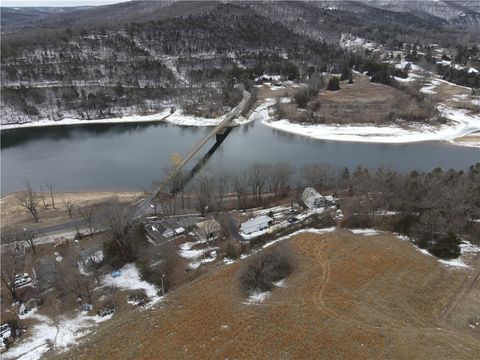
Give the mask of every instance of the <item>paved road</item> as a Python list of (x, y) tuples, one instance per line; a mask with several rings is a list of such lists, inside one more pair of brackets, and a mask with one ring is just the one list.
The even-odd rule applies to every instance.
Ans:
[(64, 230), (75, 229), (75, 227), (80, 228), (87, 226), (87, 224), (85, 220), (81, 219), (77, 219), (65, 223), (51, 226), (34, 229), (30, 229), (31, 232), (36, 235), (40, 235), (48, 233), (52, 233), (62, 231)]
[(228, 213), (221, 213), (219, 214), (219, 218), (228, 225), (230, 234), (235, 240), (240, 241), (244, 241), (244, 240), (241, 236), (238, 231), (238, 227), (237, 222), (234, 216), (231, 214), (227, 212)]

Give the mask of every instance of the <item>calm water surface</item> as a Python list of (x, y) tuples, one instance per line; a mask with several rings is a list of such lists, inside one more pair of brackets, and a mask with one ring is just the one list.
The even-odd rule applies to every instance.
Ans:
[[(153, 124), (103, 124), (20, 129), (1, 132), (1, 190), (3, 194), (22, 189), (25, 176), (35, 188), (51, 180), (56, 190), (68, 191), (93, 190), (140, 190), (148, 187), (162, 177), (163, 169), (169, 164), (172, 153), (186, 154), (210, 129), (206, 128), (180, 127), (159, 123)], [(428, 142), (409, 144), (377, 144), (325, 141), (311, 139), (274, 130), (260, 123), (252, 123), (234, 129), (229, 136), (209, 161), (209, 167), (220, 165), (227, 168), (239, 169), (244, 168), (255, 162), (269, 162), (286, 161), (297, 167), (310, 163), (323, 163), (341, 167), (346, 166), (353, 168), (360, 165), (372, 168), (386, 166), (400, 171), (421, 170), (430, 170), (436, 167), (462, 169), (480, 161), (480, 149), (461, 147), (439, 142)]]

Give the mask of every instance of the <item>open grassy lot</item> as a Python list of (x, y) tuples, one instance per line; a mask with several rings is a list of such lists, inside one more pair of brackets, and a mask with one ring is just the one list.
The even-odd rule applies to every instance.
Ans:
[(227, 359), (459, 359), (476, 359), (480, 351), (480, 338), (460, 323), (453, 325), (442, 320), (442, 310), (462, 286), (469, 273), (468, 269), (456, 269), (443, 266), (434, 257), (422, 255), (409, 242), (396, 239), (393, 235), (361, 236), (343, 230), (328, 234), (301, 234), (287, 241), (296, 255), (296, 271), (287, 279), (285, 288), (276, 288), (268, 299), (259, 304), (246, 304), (238, 286), (238, 272), (242, 261), (229, 266), (222, 265), (175, 290), (164, 303), (151, 310), (134, 310), (114, 316), (112, 320), (101, 325), (97, 332), (68, 354), (60, 354), (59, 358), (98, 359)]
[[(12, 193), (5, 196), (0, 200), (1, 216), (1, 227), (2, 231), (9, 231), (21, 229), (25, 227), (31, 229), (64, 223), (70, 219), (66, 208), (64, 202), (69, 200), (75, 203), (75, 209), (83, 206), (100, 203), (110, 200), (115, 197), (120, 201), (132, 201), (142, 193), (131, 192), (56, 192), (53, 194), (54, 198), (55, 208), (52, 208), (52, 203), (50, 193), (44, 192), (45, 208), (39, 194), (38, 193), (39, 224), (35, 222), (31, 214), (27, 213), (25, 209), (21, 207), (18, 201), (16, 193)], [(72, 214), (74, 217), (78, 217), (78, 212), (74, 210)]]

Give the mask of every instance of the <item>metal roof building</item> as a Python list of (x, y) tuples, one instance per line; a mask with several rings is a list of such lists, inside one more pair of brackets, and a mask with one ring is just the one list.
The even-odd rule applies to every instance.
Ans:
[(241, 231), (245, 234), (250, 234), (254, 232), (259, 231), (266, 229), (272, 224), (273, 220), (271, 217), (267, 216), (260, 216), (249, 220), (241, 224)]

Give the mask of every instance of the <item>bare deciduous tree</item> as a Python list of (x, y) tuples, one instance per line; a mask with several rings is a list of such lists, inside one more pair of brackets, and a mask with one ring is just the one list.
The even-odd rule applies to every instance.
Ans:
[(95, 283), (92, 276), (80, 270), (80, 266), (82, 266), (79, 256), (71, 253), (70, 255), (64, 258), (63, 261), (55, 265), (55, 275), (54, 286), (59, 293), (65, 295), (72, 294), (77, 298), (90, 304), (92, 304), (93, 300), (92, 295), (95, 287)]
[(213, 183), (211, 177), (205, 174), (202, 174), (197, 178), (194, 186), (194, 190), (199, 204), (199, 209), (203, 217), (210, 209), (211, 211), (211, 206), (213, 198)]
[(47, 209), (47, 205), (45, 199), (45, 195), (43, 191), (43, 186), (40, 185), (40, 195), (42, 202), (44, 211), (45, 210)]
[(278, 162), (272, 167), (271, 174), (271, 180), (270, 182), (272, 187), (272, 191), (278, 196), (283, 196), (286, 192), (293, 172), (292, 168), (288, 163), (284, 162)]
[(107, 205), (102, 209), (101, 221), (107, 232), (121, 256), (125, 258), (131, 259), (135, 250), (135, 242), (137, 239), (137, 232), (138, 228), (132, 217), (130, 209), (118, 202), (114, 202)]
[(70, 199), (63, 199), (63, 203), (68, 213), (70, 219), (72, 219), (72, 213), (76, 205), (75, 202)]
[(263, 193), (269, 177), (269, 164), (255, 163), (250, 167), (249, 172), (249, 184), (251, 188), (253, 197), (256, 204), (259, 205), (262, 200), (262, 193)]
[(47, 182), (46, 185), (49, 190), (51, 198), (52, 204), (52, 209), (55, 209), (54, 195), (53, 192), (53, 183), (51, 182)]
[(35, 234), (30, 230), (24, 229), (24, 238), (25, 240), (32, 250), (33, 253), (36, 254), (36, 243), (35, 245), (36, 239)]
[(78, 209), (78, 211), (81, 217), (87, 224), (90, 238), (93, 239), (93, 237), (98, 207), (95, 205), (91, 205)]
[(1, 252), (1, 279), (7, 289), (11, 294), (14, 301), (16, 301), (15, 276), (23, 271), (25, 260), (25, 253), (24, 248), (16, 236), (3, 235), (2, 240), (3, 248)]
[(215, 199), (215, 207), (217, 211), (219, 211), (223, 210), (223, 206), (224, 198), (228, 191), (229, 177), (227, 173), (224, 169), (220, 169), (215, 177), (214, 181)]
[(245, 209), (247, 206), (248, 187), (248, 183), (247, 174), (244, 172), (239, 172), (233, 175), (233, 187), (237, 197), (237, 205), (239, 209)]
[(17, 194), (17, 199), (21, 207), (27, 210), (34, 218), (37, 223), (39, 222), (38, 212), (38, 208), (39, 202), (35, 195), (28, 179), (25, 179), (25, 187), (26, 187), (25, 191), (21, 192)]

